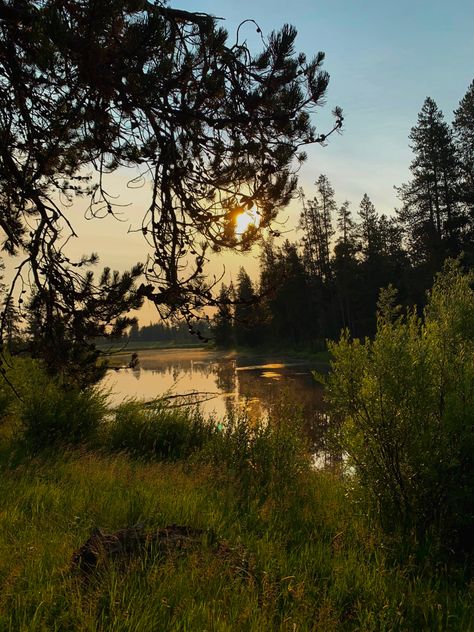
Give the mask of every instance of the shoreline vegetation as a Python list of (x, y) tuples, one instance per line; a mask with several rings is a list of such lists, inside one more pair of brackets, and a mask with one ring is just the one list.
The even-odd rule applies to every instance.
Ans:
[[(296, 28), (288, 24), (265, 34), (255, 20), (244, 19), (231, 34), (220, 17), (171, 7), (166, 0), (115, 2), (0, 0), (1, 151), (2, 249), (10, 262), (0, 270), (0, 632), (466, 632), (474, 626), (474, 81), (448, 122), (432, 97), (426, 97), (409, 137), (412, 154), (408, 180), (395, 187), (400, 205), (387, 215), (364, 193), (356, 209), (337, 195), (327, 175), (319, 173), (311, 193), (297, 186), (308, 148), (322, 147), (344, 129), (343, 109), (332, 103), (332, 124), (317, 115), (330, 85), (323, 52), (299, 53)], [(115, 406), (105, 384), (108, 352), (112, 369), (137, 368), (138, 355), (186, 352), (199, 354), (228, 353), (251, 365), (277, 358), (315, 367), (312, 376), (324, 386), (325, 412), (313, 423), (322, 443), (310, 442), (311, 417), (300, 390), (271, 392), (269, 407), (254, 416), (231, 405), (210, 415), (174, 392), (146, 402), (130, 398)], [(259, 246), (259, 277), (253, 281), (243, 266), (235, 276), (227, 254), (248, 252)], [(164, 321), (139, 328), (137, 315), (147, 299), (157, 308)], [(366, 74), (374, 86), (379, 64), (364, 64), (349, 101), (357, 102)], [(298, 225), (277, 215), (293, 200), (300, 206)], [(122, 223), (130, 249), (110, 226), (112, 219)], [(100, 272), (95, 245), (111, 258)], [(227, 351), (205, 350), (200, 343), (210, 338)], [(80, 230), (81, 218), (103, 229)], [(110, 267), (114, 260), (131, 267), (120, 272)], [(377, 106), (369, 88), (367, 113)], [(350, 173), (346, 185), (363, 192)], [(101, 340), (126, 342), (129, 346), (97, 344)], [(390, 61), (390, 47), (384, 45), (383, 60)], [(132, 384), (139, 374), (124, 375)]]
[[(227, 420), (226, 430), (219, 430), (192, 410), (167, 408), (159, 403), (151, 411), (132, 401), (111, 412), (98, 391), (71, 405), (69, 394), (64, 396), (45, 380), (22, 408), (13, 401), (0, 426), (0, 466), (2, 493), (0, 500), (0, 629), (24, 632), (71, 630), (232, 630), (431, 630), (466, 630), (472, 627), (472, 590), (462, 566), (433, 566), (429, 551), (406, 552), (414, 543), (387, 537), (361, 503), (351, 501), (350, 481), (342, 478), (338, 467), (315, 471), (301, 431), (302, 418), (290, 403), (276, 402), (269, 424), (250, 428), (245, 419)], [(85, 576), (74, 569), (73, 558), (97, 528), (112, 534), (137, 526), (151, 532), (176, 524), (203, 531), (196, 544), (188, 548), (117, 554), (112, 560), (99, 550), (99, 565)], [(41, 372), (30, 363), (22, 368), (37, 384)], [(52, 428), (51, 414), (63, 427)], [(71, 423), (77, 423), (78, 434), (71, 433)], [(71, 414), (80, 407), (80, 415), (72, 419)]]
[[(0, 389), (0, 629), (14, 632), (195, 630), (302, 631), (466, 631), (474, 628), (472, 529), (474, 376), (474, 278), (451, 261), (432, 289), (423, 318), (414, 312), (400, 313), (391, 289), (381, 294), (376, 337), (359, 342), (344, 334), (338, 343), (331, 343), (332, 371), (324, 379), (332, 416), (327, 448), (333, 457), (325, 468), (317, 469), (303, 428), (305, 419), (296, 401), (275, 400), (267, 419), (250, 423), (243, 413), (219, 419), (205, 417), (196, 407), (174, 406), (175, 400), (127, 401), (113, 409), (99, 386), (80, 388), (47, 374), (39, 362), (25, 357), (10, 360), (6, 376), (17, 389), (19, 399), (4, 382)], [(166, 530), (183, 535), (176, 546), (155, 544)], [(92, 554), (93, 565), (76, 564), (86, 550)]]

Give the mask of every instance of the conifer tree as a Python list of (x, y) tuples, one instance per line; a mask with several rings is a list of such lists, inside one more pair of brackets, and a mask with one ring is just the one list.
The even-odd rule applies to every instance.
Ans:
[(243, 267), (241, 267), (238, 274), (237, 279), (235, 317), (235, 335), (236, 343), (241, 346), (255, 346), (259, 341), (258, 321), (257, 314), (258, 310), (256, 309), (257, 297), (251, 279)]
[(317, 188), (317, 195), (310, 201), (303, 200), (303, 209), (300, 219), (300, 227), (304, 232), (303, 240), (304, 246), (304, 255), (305, 265), (311, 277), (317, 277), (322, 281), (328, 280), (331, 276), (330, 256), (331, 248), (331, 241), (334, 235), (333, 217), (337, 207), (334, 197), (334, 190), (326, 176), (322, 173), (316, 182)]
[(455, 143), (459, 166), (462, 184), (461, 191), (461, 201), (468, 206), (470, 212), (474, 214), (474, 79), (462, 100), (460, 101), (458, 109), (454, 111), (455, 117), (453, 123)]
[(460, 180), (458, 194), (458, 200), (461, 206), (462, 214), (459, 220), (462, 237), (462, 248), (465, 254), (467, 263), (474, 267), (474, 80), (454, 113), (455, 117), (453, 123), (456, 152), (458, 163)]
[(455, 254), (458, 246), (457, 236), (458, 230), (458, 207), (456, 201), (456, 195), (458, 172), (452, 133), (441, 112), (433, 99), (428, 97), (425, 101), (418, 117), (417, 125), (413, 127), (409, 136), (414, 156), (410, 169), (414, 178), (399, 188), (399, 196), (403, 204), (399, 212), (399, 216), (408, 237), (411, 253), (418, 261), (425, 261), (438, 269), (446, 253)]
[(212, 331), (216, 345), (222, 348), (229, 348), (233, 346), (234, 342), (233, 312), (232, 301), (234, 300), (232, 287), (223, 284), (222, 283), (219, 295), (219, 308), (217, 314), (214, 316), (212, 326)]
[(369, 261), (373, 260), (380, 249), (378, 225), (378, 216), (375, 207), (366, 192), (360, 202), (359, 211), (360, 222), (359, 227), (359, 234), (362, 253), (365, 261)]
[(359, 267), (357, 259), (357, 254), (359, 250), (359, 242), (356, 230), (356, 226), (349, 208), (350, 204), (347, 200), (340, 207), (337, 214), (337, 220), (338, 236), (335, 244), (332, 265), (333, 270), (340, 316), (340, 326), (344, 328), (348, 327), (353, 330), (354, 322), (354, 309), (355, 291), (359, 283)]

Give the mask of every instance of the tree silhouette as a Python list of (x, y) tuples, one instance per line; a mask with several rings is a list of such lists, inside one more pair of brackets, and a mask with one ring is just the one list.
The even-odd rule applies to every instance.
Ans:
[[(79, 196), (89, 196), (88, 218), (116, 215), (117, 203), (108, 186), (107, 175), (123, 168), (135, 169), (134, 184), (151, 180), (151, 196), (137, 224), (151, 250), (144, 269), (147, 281), (139, 286), (137, 295), (148, 298), (167, 314), (177, 311), (189, 319), (204, 304), (214, 302), (212, 286), (203, 273), (209, 253), (223, 248), (246, 249), (257, 239), (259, 231), (273, 223), (279, 208), (287, 204), (296, 187), (296, 171), (306, 145), (323, 142), (342, 125), (341, 111), (336, 108), (334, 127), (325, 134), (317, 133), (310, 116), (324, 99), (329, 77), (321, 68), (325, 55), (319, 52), (312, 61), (294, 51), (296, 31), (291, 25), (271, 34), (259, 54), (251, 54), (239, 31), (233, 44), (215, 17), (177, 10), (158, 0), (112, 0), (108, 2), (57, 0), (0, 1), (0, 197), (2, 204), (0, 225), (5, 235), (3, 246), (9, 253), (24, 257), (14, 283), (32, 283), (47, 318), (55, 311), (67, 319), (76, 309), (86, 279), (81, 269), (94, 262), (94, 257), (70, 261), (65, 245), (75, 233), (68, 207)], [(260, 216), (259, 230), (252, 226), (241, 236), (235, 236), (235, 216), (255, 204)], [(111, 299), (113, 288), (98, 285), (92, 288), (100, 305), (102, 291)]]
[(120, 338), (128, 327), (135, 325), (137, 319), (126, 314), (132, 309), (139, 309), (142, 300), (135, 290), (135, 280), (142, 270), (139, 266), (121, 275), (116, 271), (105, 268), (99, 280), (95, 280), (92, 271), (83, 276), (82, 284), (76, 283), (72, 305), (66, 302), (70, 296), (68, 292), (62, 300), (55, 299), (53, 286), (33, 294), (28, 306), (28, 328), (29, 346), (32, 356), (42, 360), (48, 372), (53, 375), (59, 375), (64, 385), (76, 385), (82, 388), (94, 383), (104, 376), (107, 364), (97, 362), (101, 353), (95, 345), (95, 339), (103, 337)]
[(458, 208), (456, 202), (456, 191), (458, 175), (454, 144), (451, 130), (433, 99), (427, 97), (418, 116), (418, 124), (412, 128), (409, 138), (412, 142), (414, 157), (410, 167), (413, 177), (412, 181), (398, 189), (403, 205), (398, 214), (405, 227), (410, 240), (410, 247), (416, 258), (426, 262), (438, 269), (447, 249), (452, 250), (449, 246), (455, 236), (457, 229)]
[(462, 188), (461, 199), (468, 207), (471, 214), (474, 214), (474, 81), (472, 81), (466, 93), (460, 102), (458, 109), (454, 111), (455, 117), (453, 123), (456, 149), (460, 166), (462, 182)]
[(333, 216), (336, 211), (336, 203), (334, 199), (334, 191), (327, 177), (321, 174), (316, 182), (317, 190), (317, 195), (311, 200), (306, 201), (303, 196), (303, 208), (300, 220), (300, 227), (304, 232), (304, 254), (305, 264), (308, 270), (323, 281), (329, 279), (331, 275), (330, 262), (331, 240), (334, 234), (333, 225)]
[(260, 335), (260, 315), (257, 307), (257, 296), (252, 282), (248, 274), (242, 266), (238, 272), (236, 289), (234, 317), (235, 318), (234, 329), (236, 343), (241, 346), (254, 346), (261, 342)]
[(216, 345), (221, 348), (229, 348), (233, 346), (234, 342), (233, 306), (234, 301), (233, 290), (232, 285), (229, 287), (222, 283), (220, 290), (219, 297), (219, 309), (213, 319), (212, 327), (212, 331)]
[(453, 123), (456, 153), (459, 167), (459, 181), (458, 200), (463, 211), (460, 217), (459, 227), (461, 235), (461, 246), (470, 265), (474, 266), (474, 137), (474, 80), (459, 104), (458, 109), (454, 111), (455, 117)]

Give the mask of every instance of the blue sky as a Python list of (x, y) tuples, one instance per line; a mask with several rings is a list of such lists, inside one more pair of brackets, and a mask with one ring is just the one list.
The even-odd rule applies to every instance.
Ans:
[[(265, 35), (287, 22), (295, 25), (298, 31), (299, 49), (310, 55), (320, 50), (326, 53), (325, 67), (331, 76), (326, 107), (318, 113), (322, 131), (330, 124), (330, 111), (334, 105), (340, 105), (346, 114), (344, 135), (332, 139), (330, 145), (324, 149), (313, 147), (302, 173), (301, 184), (311, 193), (311, 185), (320, 173), (325, 173), (331, 181), (340, 200), (350, 199), (356, 207), (365, 191), (369, 194), (379, 211), (391, 213), (398, 202), (393, 186), (408, 180), (411, 154), (408, 144), (408, 134), (427, 95), (434, 98), (448, 121), (474, 77), (474, 0), (454, 0), (450, 3), (422, 0), (387, 2), (339, 0), (335, 2), (313, 2), (309, 0), (275, 1), (183, 0), (172, 5), (186, 10), (207, 12), (225, 18), (224, 24), (232, 37), (238, 24), (246, 18), (256, 19)], [(244, 31), (249, 43), (259, 45), (254, 27), (248, 24)]]

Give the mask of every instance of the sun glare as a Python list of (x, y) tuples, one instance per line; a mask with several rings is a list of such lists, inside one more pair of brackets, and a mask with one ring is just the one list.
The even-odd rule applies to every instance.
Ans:
[(238, 236), (242, 235), (247, 230), (249, 226), (253, 226), (258, 227), (260, 220), (260, 218), (256, 207), (254, 205), (252, 208), (239, 214), (236, 219), (235, 234)]

